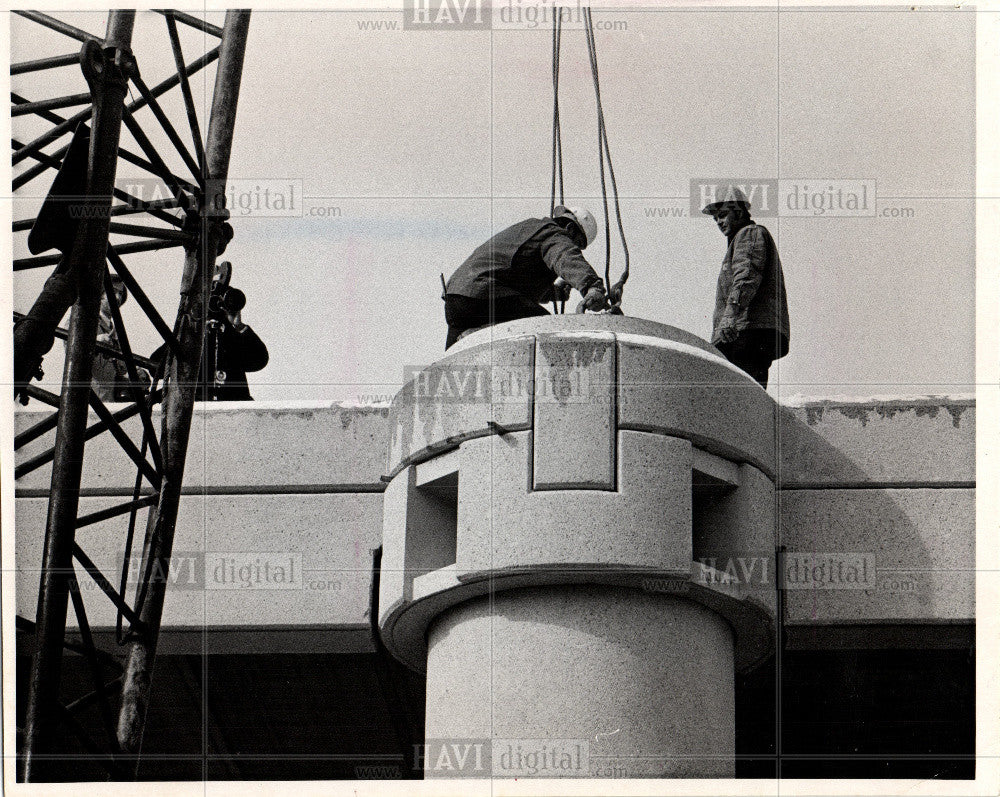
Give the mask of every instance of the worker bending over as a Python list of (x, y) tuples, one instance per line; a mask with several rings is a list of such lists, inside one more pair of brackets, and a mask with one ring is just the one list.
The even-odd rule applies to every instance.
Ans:
[[(468, 331), (520, 318), (548, 315), (540, 303), (568, 299), (570, 287), (577, 289), (584, 298), (577, 312), (606, 310), (608, 302), (602, 280), (583, 256), (582, 252), (597, 236), (597, 224), (592, 214), (584, 208), (567, 208), (560, 205), (555, 208), (551, 217), (527, 219), (502, 230), (480, 246), (460, 265), (444, 286), (445, 316), (448, 327), (446, 350)], [(555, 285), (557, 276), (567, 283)]]

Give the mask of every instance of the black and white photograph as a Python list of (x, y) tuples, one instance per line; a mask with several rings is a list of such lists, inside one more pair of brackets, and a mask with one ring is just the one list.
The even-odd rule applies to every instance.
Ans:
[(921, 795), (1000, 795), (1000, 136), (1000, 4), (699, 0), (327, 0), (296, 5), (193, 3), (167, 9), (58, 1), (42, 6), (8, 5), (1, 17), (10, 77), (8, 229), (10, 337), (0, 335), (0, 591), (2, 595), (3, 788), (11, 794), (178, 795)]

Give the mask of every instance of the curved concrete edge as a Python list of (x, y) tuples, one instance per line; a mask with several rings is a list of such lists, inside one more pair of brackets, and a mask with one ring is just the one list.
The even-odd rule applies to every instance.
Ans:
[(647, 571), (630, 568), (626, 571), (600, 564), (587, 565), (581, 564), (569, 568), (533, 569), (515, 568), (462, 573), (453, 566), (430, 572), (414, 580), (412, 601), (399, 600), (390, 606), (380, 608), (378, 626), (385, 646), (395, 657), (416, 672), (426, 672), (428, 628), (437, 617), (460, 603), (495, 592), (542, 586), (582, 584), (626, 587), (647, 593), (660, 593), (693, 601), (713, 610), (730, 624), (736, 640), (736, 669), (741, 672), (752, 670), (772, 654), (775, 640), (774, 615), (770, 608), (748, 594), (744, 585), (724, 583), (722, 578), (708, 584), (699, 582), (706, 569), (694, 563), (691, 571), (667, 571), (651, 568)]
[(636, 430), (682, 438), (703, 449), (737, 463), (749, 463), (773, 480), (777, 469), (775, 435), (777, 404), (758, 383), (719, 354), (708, 352), (679, 341), (659, 339), (637, 334), (618, 334), (617, 339), (618, 366), (617, 381), (617, 422), (619, 430)]
[(535, 335), (502, 339), (490, 346), (459, 350), (454, 347), (442, 358), (416, 372), (394, 396), (389, 411), (390, 435), (386, 470), (390, 479), (406, 467), (453, 448), (465, 439), (492, 434), (499, 430), (525, 430), (532, 426)]
[(564, 368), (559, 360), (571, 355), (577, 341), (582, 348), (598, 340), (609, 346), (615, 361), (607, 387), (599, 367), (583, 368), (595, 397), (613, 403), (612, 421), (618, 429), (641, 431), (683, 438), (708, 451), (739, 463), (750, 463), (773, 479), (777, 468), (774, 436), (776, 404), (766, 391), (706, 342), (677, 328), (633, 318), (587, 315), (524, 319), (483, 329), (457, 344), (443, 357), (409, 379), (393, 400), (390, 412), (391, 440), (386, 472), (391, 479), (407, 467), (459, 446), (464, 440), (534, 428), (539, 410), (546, 408), (547, 396), (536, 401), (536, 381)]
[(702, 350), (707, 353), (721, 358), (721, 354), (710, 344), (696, 335), (680, 328), (641, 318), (621, 315), (599, 314), (578, 314), (572, 313), (555, 316), (541, 316), (515, 320), (480, 329), (462, 338), (449, 349), (449, 353), (463, 351), (481, 345), (488, 345), (498, 341), (520, 336), (532, 336), (537, 333), (609, 332), (614, 334), (631, 333), (648, 336), (658, 339), (672, 339)]

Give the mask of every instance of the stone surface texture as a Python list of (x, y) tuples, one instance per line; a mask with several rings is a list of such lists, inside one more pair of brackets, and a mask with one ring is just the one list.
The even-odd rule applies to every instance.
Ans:
[[(786, 625), (847, 624), (879, 625), (906, 622), (973, 622), (975, 615), (975, 548), (974, 544), (975, 506), (973, 489), (930, 489), (832, 490), (790, 490), (781, 496), (781, 533), (786, 552)], [(851, 566), (868, 556), (868, 566), (864, 583), (842, 583), (829, 571)], [(813, 566), (825, 566), (824, 583), (808, 588), (802, 566), (795, 570), (796, 560), (802, 565), (811, 556)]]
[(779, 433), (780, 467), (779, 481), (784, 486), (839, 486), (883, 484), (897, 486), (932, 484), (943, 486), (973, 484), (975, 480), (975, 400), (969, 396), (929, 396), (865, 399), (802, 399), (781, 408)]
[[(614, 335), (595, 333), (584, 338), (578, 335), (541, 335), (537, 337), (533, 431), (533, 486), (534, 490), (583, 489), (614, 490), (616, 485), (615, 470), (616, 450), (616, 348)], [(567, 457), (567, 451), (573, 451), (573, 457)]]
[[(384, 472), (384, 456), (389, 440), (388, 407), (346, 407), (335, 404), (292, 404), (273, 402), (224, 402), (195, 404), (185, 468), (184, 487), (316, 487), (335, 486), (341, 489), (382, 489), (379, 478)], [(131, 489), (136, 467), (109, 434), (101, 434), (86, 444), (81, 488), (95, 490)], [(45, 465), (17, 481), (17, 489), (50, 489), (51, 465)], [(53, 445), (55, 434), (51, 432), (17, 450), (17, 465)], [(30, 410), (15, 414), (15, 435), (49, 415), (33, 402)], [(132, 417), (121, 424), (133, 440), (141, 441), (141, 422)], [(153, 414), (153, 428), (160, 434), (161, 415), (157, 409)], [(90, 424), (100, 420), (91, 412)], [(125, 405), (109, 405), (113, 411)]]
[[(682, 599), (614, 587), (570, 586), (506, 591), (456, 606), (440, 617), (430, 629), (425, 738), (488, 740), (494, 751), (491, 774), (497, 778), (519, 776), (498, 753), (519, 745), (526, 751), (547, 743), (550, 748), (572, 749), (580, 743), (585, 751), (582, 770), (573, 766), (562, 771), (536, 772), (534, 777), (732, 777), (734, 745), (733, 639), (728, 625), (708, 608)], [(426, 776), (455, 776), (426, 767)]]

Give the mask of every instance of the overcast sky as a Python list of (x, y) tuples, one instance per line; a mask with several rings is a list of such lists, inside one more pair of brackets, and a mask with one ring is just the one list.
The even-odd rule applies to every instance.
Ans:
[[(771, 374), (774, 396), (969, 392), (974, 378), (975, 14), (957, 11), (768, 11), (595, 11), (602, 95), (633, 268), (624, 301), (625, 313), (677, 326), (707, 338), (725, 240), (708, 217), (685, 215), (693, 177), (795, 178), (814, 186), (848, 178), (876, 184), (878, 217), (759, 218), (777, 238), (786, 278), (792, 330), (791, 352)], [(230, 171), (244, 190), (301, 181), (307, 215), (291, 217), (234, 216), (235, 239), (223, 257), (234, 264), (234, 281), (249, 297), (244, 317), (270, 346), (271, 364), (249, 380), (256, 399), (358, 400), (395, 391), (407, 366), (429, 363), (442, 355), (445, 332), (439, 273), (447, 275), (489, 234), (526, 217), (546, 214), (549, 206), (551, 113), (551, 30), (403, 31), (400, 12), (253, 12)], [(562, 48), (561, 106), (567, 199), (601, 213), (594, 97), (582, 30), (566, 30)], [(181, 254), (174, 250), (127, 260), (168, 319), (175, 313)], [(134, 47), (146, 83), (152, 85), (173, 70), (164, 20), (149, 12), (139, 14)], [(12, 22), (13, 61), (72, 52), (77, 44), (17, 17)], [(85, 90), (78, 68), (14, 77), (14, 90), (34, 99)], [(15, 196), (14, 218), (30, 216), (52, 179), (46, 174)], [(39, 272), (14, 277), (14, 309), (26, 310), (46, 274)], [(157, 342), (131, 302), (126, 308), (138, 349), (148, 354)], [(103, 14), (58, 14), (89, 32), (103, 32)], [(183, 41), (188, 61), (205, 51), (205, 36), (185, 29)], [(18, 116), (13, 134), (30, 140), (47, 126)], [(182, 133), (187, 133), (178, 91), (164, 102)], [(599, 272), (604, 270), (604, 235), (584, 253)], [(214, 68), (194, 82), (199, 104), (209, 95)], [(59, 381), (61, 357), (47, 359), (46, 375)], [(623, 262), (616, 240), (612, 270), (616, 278)], [(23, 234), (15, 238), (15, 258), (26, 255)], [(169, 142), (155, 135), (160, 151), (170, 155)], [(127, 132), (122, 145), (139, 151)], [(153, 129), (151, 113), (137, 117)]]

